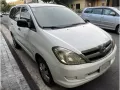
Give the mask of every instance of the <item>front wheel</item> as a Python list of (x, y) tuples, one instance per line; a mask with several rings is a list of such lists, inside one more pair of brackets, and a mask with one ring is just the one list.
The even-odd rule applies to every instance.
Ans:
[(120, 34), (120, 26), (119, 24), (116, 28), (116, 32), (119, 36)]
[(38, 66), (40, 74), (42, 78), (42, 79), (47, 86), (52, 87), (54, 83), (52, 76), (48, 67), (45, 61), (43, 60), (39, 60)]

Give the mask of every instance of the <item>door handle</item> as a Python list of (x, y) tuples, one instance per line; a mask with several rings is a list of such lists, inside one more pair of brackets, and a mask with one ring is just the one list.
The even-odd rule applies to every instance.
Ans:
[(21, 29), (19, 28), (17, 29), (21, 31)]

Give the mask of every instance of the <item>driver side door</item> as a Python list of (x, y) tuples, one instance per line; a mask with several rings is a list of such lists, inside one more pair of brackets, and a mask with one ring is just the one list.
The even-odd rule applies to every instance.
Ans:
[(20, 19), (23, 19), (27, 21), (28, 25), (28, 27), (24, 28), (26, 27), (20, 27), (21, 32), (22, 34), (21, 33), (21, 38), (23, 46), (23, 47), (32, 58), (34, 54), (35, 49), (34, 51), (35, 47), (30, 43), (32, 42), (30, 38), (33, 38), (31, 37), (36, 36), (36, 31), (34, 23), (31, 16), (27, 7), (23, 6), (21, 9)]
[(29, 48), (29, 44), (28, 46), (29, 41), (28, 37), (29, 38), (30, 27), (29, 26), (30, 26), (31, 18), (30, 14), (27, 7), (26, 6), (22, 6), (21, 8), (20, 19), (22, 19), (26, 20), (28, 24), (28, 27), (19, 27), (20, 34), (19, 35), (22, 46), (25, 50), (25, 52), (26, 50), (31, 57), (32, 55), (32, 53), (30, 49)]

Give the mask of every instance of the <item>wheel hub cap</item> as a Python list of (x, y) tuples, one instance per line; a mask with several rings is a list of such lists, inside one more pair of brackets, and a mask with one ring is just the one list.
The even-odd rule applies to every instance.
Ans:
[(50, 79), (47, 67), (42, 63), (40, 63), (40, 68), (39, 66), (41, 74), (45, 81), (49, 82)]

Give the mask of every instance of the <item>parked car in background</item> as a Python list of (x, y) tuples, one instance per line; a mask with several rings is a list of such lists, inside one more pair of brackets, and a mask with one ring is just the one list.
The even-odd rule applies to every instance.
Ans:
[(11, 9), (9, 17), (10, 17), (10, 27), (9, 27), (15, 48), (20, 49), (21, 46), (29, 55), (30, 55), (33, 60), (35, 60), (38, 65), (38, 68), (40, 72), (40, 74), (43, 80), (48, 86), (52, 86), (53, 82), (55, 82), (60, 85), (69, 88), (79, 86), (88, 82), (98, 77), (104, 73), (111, 66), (115, 59), (116, 50), (116, 46), (111, 36), (106, 32), (100, 28), (90, 23), (87, 23), (75, 13), (71, 10), (65, 7), (65, 6), (53, 4), (25, 4), (23, 5), (19, 5), (15, 6)]
[(85, 20), (94, 24), (102, 28), (106, 29), (115, 30), (119, 35), (120, 33), (120, 10), (114, 7), (87, 7), (89, 8), (85, 8), (82, 13), (81, 17)]

